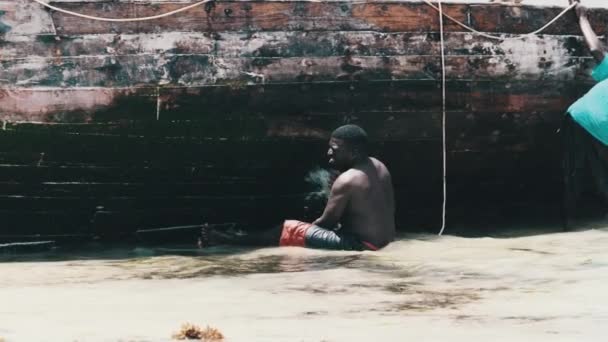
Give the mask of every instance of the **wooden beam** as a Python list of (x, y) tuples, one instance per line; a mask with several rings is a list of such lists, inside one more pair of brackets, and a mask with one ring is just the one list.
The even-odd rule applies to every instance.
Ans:
[[(52, 59), (71, 57), (88, 57), (92, 56), (113, 58), (122, 56), (162, 54), (166, 56), (185, 55), (210, 55), (227, 58), (250, 57), (272, 58), (349, 56), (399, 56), (440, 55), (440, 46), (439, 35), (435, 33), (352, 31), (312, 31), (308, 32), (294, 31), (273, 31), (271, 32), (225, 32), (212, 34), (196, 32), (166, 32), (162, 33), (81, 35), (72, 37), (54, 36), (9, 37), (3, 44), (0, 61), (8, 61), (16, 59)], [(553, 36), (531, 37), (519, 40), (499, 41), (460, 32), (445, 33), (445, 54), (452, 56), (525, 56), (552, 58), (559, 56), (582, 57), (591, 57), (581, 36)]]
[[(60, 13), (53, 13), (53, 17), (58, 33), (62, 35), (96, 34), (101, 33), (134, 33), (159, 32), (180, 30), (186, 32), (256, 31), (285, 31), (300, 30), (305, 31), (370, 30), (389, 32), (419, 32), (438, 31), (438, 13), (422, 2), (350, 4), (346, 2), (337, 2), (321, 3), (315, 2), (223, 1), (213, 2), (193, 9), (178, 16), (172, 16), (153, 21), (137, 23), (112, 23), (89, 21), (84, 26), (82, 19)], [(499, 6), (467, 4), (444, 4), (445, 13), (481, 31), (500, 33), (529, 33), (560, 13), (561, 8), (543, 8), (531, 6)], [(96, 16), (120, 18), (153, 15), (170, 11), (184, 6), (185, 4), (149, 2), (126, 3), (108, 2), (86, 2), (60, 3), (61, 8)], [(570, 34), (579, 33), (575, 16), (566, 16), (549, 30), (549, 34)], [(599, 32), (603, 33), (606, 29), (598, 22), (605, 21), (608, 16), (608, 10), (598, 9), (593, 11), (593, 18)], [(446, 30), (450, 32), (463, 30), (450, 22), (446, 22)]]
[[(1, 62), (3, 82), (4, 86), (15, 85), (26, 87), (125, 87), (170, 85), (179, 86), (229, 85), (238, 86), (253, 84), (308, 82), (418, 80), (436, 80), (440, 78), (440, 58), (436, 56), (398, 56), (370, 57), (364, 56), (269, 58), (218, 58), (207, 55), (183, 55), (175, 56), (153, 55), (134, 55), (136, 56), (106, 57), (62, 58), (55, 60), (30, 59)], [(556, 57), (513, 56), (449, 56), (446, 60), (447, 79), (537, 81), (545, 80), (572, 81), (578, 79), (591, 80), (584, 72), (594, 65), (592, 60), (586, 58), (557, 56)]]

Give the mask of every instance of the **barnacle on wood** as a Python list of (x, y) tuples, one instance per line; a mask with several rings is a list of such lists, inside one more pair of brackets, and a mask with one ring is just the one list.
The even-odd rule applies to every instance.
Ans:
[(208, 326), (204, 329), (194, 324), (190, 323), (183, 323), (181, 329), (177, 333), (173, 334), (172, 338), (176, 340), (198, 340), (208, 342), (216, 342), (223, 341), (224, 337), (222, 333), (217, 329)]

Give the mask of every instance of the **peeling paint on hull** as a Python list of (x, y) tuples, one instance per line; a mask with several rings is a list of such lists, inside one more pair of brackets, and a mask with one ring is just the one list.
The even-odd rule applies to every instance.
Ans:
[[(0, 229), (0, 240), (28, 239), (27, 236), (73, 234), (116, 238), (142, 228), (187, 224), (237, 222), (244, 227), (265, 227), (288, 217), (315, 219), (316, 212), (303, 200), (310, 189), (303, 181), (308, 170), (324, 164), (325, 140), (333, 128), (344, 123), (359, 123), (367, 129), (374, 142), (373, 153), (388, 164), (395, 181), (399, 226), (406, 230), (434, 228), (438, 222), (441, 197), (441, 108), (439, 38), (436, 12), (419, 2), (365, 4), (292, 2), (228, 1), (153, 22), (124, 24), (88, 22), (38, 7), (26, 0), (0, 1), (0, 212), (8, 223)], [(461, 31), (453, 24), (446, 24), (447, 115), (450, 215), (452, 222), (466, 221), (468, 212), (475, 208), (475, 218), (490, 224), (523, 211), (555, 213), (559, 205), (559, 142), (556, 130), (566, 108), (593, 84), (587, 73), (593, 65), (573, 16), (564, 17), (544, 35), (517, 41), (496, 42)], [(446, 3), (446, 11), (477, 29), (505, 35), (532, 31), (559, 12), (560, 8)], [(158, 14), (184, 5), (181, 1), (59, 1), (56, 5), (84, 13), (110, 17)], [(595, 9), (591, 18), (602, 34), (608, 20), (607, 9)]]

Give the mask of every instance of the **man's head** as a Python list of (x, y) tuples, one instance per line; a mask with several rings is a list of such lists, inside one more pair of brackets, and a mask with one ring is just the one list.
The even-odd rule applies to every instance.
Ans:
[(339, 127), (332, 133), (329, 145), (329, 149), (327, 153), (329, 158), (329, 164), (333, 167), (341, 171), (351, 168), (353, 165), (367, 156), (367, 147), (368, 139), (367, 134), (360, 126), (350, 124)]

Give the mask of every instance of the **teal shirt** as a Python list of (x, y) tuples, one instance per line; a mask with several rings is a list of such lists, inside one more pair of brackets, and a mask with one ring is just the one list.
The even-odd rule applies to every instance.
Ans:
[(568, 111), (574, 120), (584, 128), (592, 135), (604, 144), (608, 146), (608, 55), (593, 71), (592, 76), (596, 81), (601, 82), (596, 85), (584, 96), (572, 105)]

